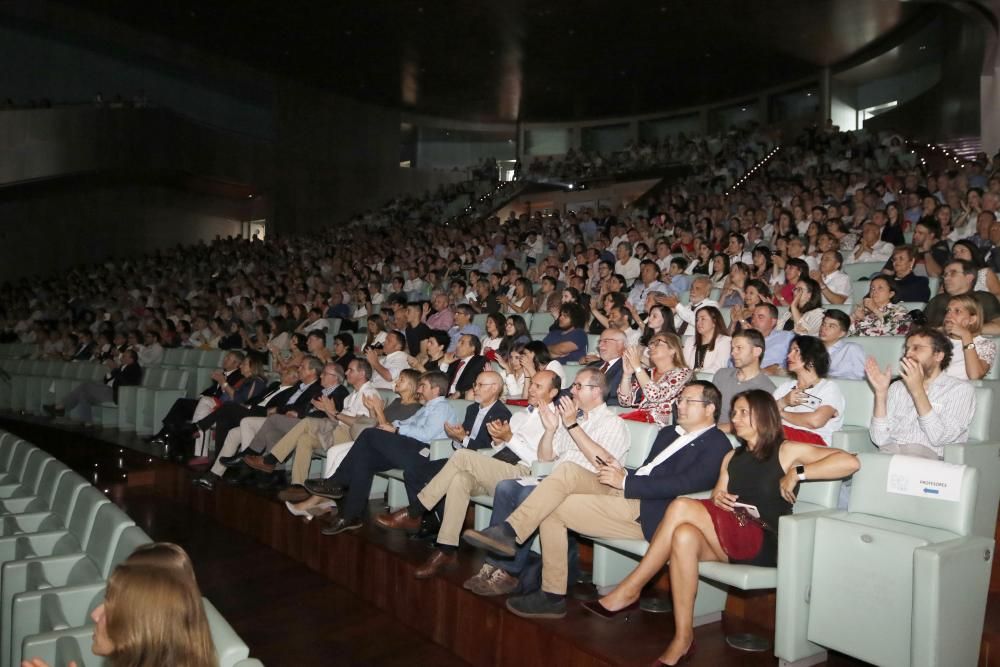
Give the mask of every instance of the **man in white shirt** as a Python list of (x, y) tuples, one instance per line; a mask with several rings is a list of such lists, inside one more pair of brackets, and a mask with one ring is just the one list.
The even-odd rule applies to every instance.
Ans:
[(628, 301), (639, 311), (644, 310), (646, 298), (650, 292), (661, 292), (666, 293), (670, 290), (663, 283), (658, 280), (659, 271), (656, 263), (651, 260), (643, 260), (640, 265), (640, 280), (636, 282), (629, 294)]
[(279, 440), (269, 454), (274, 460), (268, 461), (271, 472), (276, 464), (286, 461), (289, 455), (294, 454), (291, 477), (291, 487), (279, 493), (279, 500), (293, 502), (305, 500), (309, 495), (301, 485), (307, 479), (313, 451), (324, 452), (331, 447), (352, 441), (351, 427), (370, 415), (368, 408), (364, 405), (364, 396), (378, 396), (378, 392), (371, 382), (372, 366), (364, 359), (352, 359), (346, 371), (346, 383), (355, 390), (343, 401), (343, 409), (338, 411), (332, 397), (319, 396), (313, 403), (314, 408), (324, 413), (326, 417), (312, 417), (303, 419)]
[(944, 445), (965, 442), (968, 437), (968, 428), (975, 414), (975, 388), (968, 382), (944, 373), (952, 358), (952, 342), (939, 330), (927, 327), (913, 330), (906, 336), (904, 357), (900, 361), (899, 372), (902, 380), (892, 382), (891, 368), (881, 369), (872, 357), (867, 360), (865, 370), (875, 395), (873, 415), (870, 424), (871, 441), (884, 453), (899, 454), (936, 459), (942, 458)]
[(735, 233), (731, 233), (729, 237), (729, 241), (725, 251), (729, 257), (730, 265), (737, 262), (742, 262), (752, 267), (752, 253), (746, 250), (746, 240), (741, 234)]
[(136, 346), (137, 355), (141, 366), (145, 368), (162, 364), (164, 355), (164, 349), (160, 343), (160, 337), (158, 333), (154, 331), (147, 331), (144, 336), (144, 344)]
[(405, 346), (405, 336), (398, 331), (389, 331), (383, 347), (384, 356), (380, 357), (377, 350), (370, 349), (366, 350), (366, 358), (373, 368), (372, 381), (375, 389), (393, 389), (395, 382), (401, 371), (409, 367)]
[(712, 288), (711, 280), (707, 276), (699, 275), (692, 279), (689, 290), (689, 300), (688, 304), (681, 303), (676, 296), (672, 295), (658, 298), (657, 302), (668, 306), (675, 311), (675, 326), (679, 334), (683, 336), (695, 336), (695, 320), (697, 311), (702, 307), (711, 306), (719, 308), (718, 302), (709, 298)]
[[(556, 462), (553, 472), (536, 486), (507, 481), (497, 485), (490, 527), (482, 531), (466, 530), (462, 540), (505, 558), (514, 558), (511, 562), (504, 562), (502, 569), (516, 577), (526, 564), (530, 548), (530, 539), (542, 522), (570, 494), (587, 492), (595, 487), (599, 467), (621, 465), (630, 447), (630, 435), (624, 421), (604, 404), (605, 379), (599, 370), (588, 367), (579, 371), (571, 391), (572, 396), (560, 399), (557, 412), (542, 411), (540, 416), (545, 430), (538, 447), (538, 460)], [(583, 417), (578, 417), (578, 410), (583, 410)], [(490, 563), (499, 566), (495, 560)]]
[(892, 255), (895, 248), (892, 244), (880, 240), (881, 230), (878, 224), (874, 222), (866, 222), (862, 229), (862, 235), (854, 250), (847, 256), (847, 263), (876, 262), (886, 262)]
[[(515, 413), (507, 423), (496, 421), (485, 424), (492, 441), (493, 453), (489, 456), (464, 448), (455, 452), (445, 465), (418, 494), (417, 501), (409, 507), (390, 514), (381, 514), (374, 519), (378, 525), (388, 529), (415, 530), (421, 525), (422, 517), (444, 500), (441, 523), (436, 540), (436, 550), (415, 574), (420, 578), (430, 577), (457, 560), (456, 552), (471, 496), (490, 495), (499, 481), (529, 476), (531, 464), (537, 459), (538, 449), (544, 430), (539, 413), (543, 410), (553, 410), (552, 403), (561, 389), (559, 377), (551, 371), (540, 371), (532, 377), (528, 392), (528, 410)], [(448, 562), (443, 565), (439, 562), (443, 559)]]
[[(686, 386), (677, 402), (677, 426), (667, 426), (660, 431), (643, 465), (632, 473), (616, 463), (600, 467), (596, 475), (586, 473), (577, 466), (563, 466), (560, 470), (570, 474), (574, 488), (541, 523), (539, 530), (542, 546), (543, 569), (541, 590), (525, 596), (509, 598), (506, 606), (512, 613), (524, 617), (552, 618), (564, 615), (568, 573), (568, 530), (592, 537), (630, 539), (651, 539), (669, 504), (677, 496), (711, 489), (717, 480), (722, 460), (732, 448), (728, 439), (715, 425), (721, 402), (720, 392), (710, 382), (696, 381)], [(554, 485), (560, 473), (555, 471), (543, 484)], [(526, 506), (543, 490), (541, 484), (522, 506)]]
[(640, 272), (640, 260), (632, 255), (632, 246), (627, 242), (620, 242), (616, 247), (616, 254), (615, 273), (622, 275), (625, 278), (627, 286), (631, 286), (634, 281), (639, 278)]
[(822, 254), (820, 261), (820, 268), (810, 272), (810, 277), (814, 279), (820, 287), (823, 305), (836, 304), (850, 305), (852, 301), (852, 283), (850, 277), (842, 271), (843, 257), (839, 251), (827, 251)]

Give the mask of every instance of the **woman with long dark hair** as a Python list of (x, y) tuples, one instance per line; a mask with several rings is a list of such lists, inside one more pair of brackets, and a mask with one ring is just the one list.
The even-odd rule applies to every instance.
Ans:
[(694, 653), (694, 603), (698, 586), (698, 562), (712, 561), (775, 567), (777, 560), (778, 522), (780, 517), (791, 513), (800, 481), (842, 479), (859, 470), (858, 459), (845, 451), (786, 441), (781, 426), (781, 418), (773, 398), (763, 390), (753, 390), (734, 396), (731, 418), (733, 432), (742, 445), (724, 457), (717, 483), (708, 501), (681, 497), (670, 503), (640, 563), (612, 592), (598, 600), (583, 604), (586, 609), (604, 618), (635, 608), (643, 588), (669, 562), (675, 635), (658, 660), (659, 665), (676, 665)]

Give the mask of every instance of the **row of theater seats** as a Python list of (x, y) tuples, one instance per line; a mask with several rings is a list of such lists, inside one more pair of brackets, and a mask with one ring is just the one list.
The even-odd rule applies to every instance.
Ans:
[[(824, 659), (827, 647), (879, 664), (975, 664), (991, 568), (991, 554), (1000, 494), (1000, 442), (988, 442), (992, 388), (977, 388), (977, 420), (971, 425), (969, 443), (945, 447), (945, 463), (925, 462), (929, 468), (961, 466), (962, 494), (957, 501), (902, 497), (887, 491), (891, 456), (877, 454), (866, 434), (872, 408), (872, 393), (865, 382), (846, 381), (842, 388), (848, 401), (846, 421), (858, 423), (841, 432), (834, 444), (862, 457), (862, 471), (851, 479), (847, 512), (836, 510), (843, 496), (840, 481), (807, 483), (801, 487), (792, 517), (782, 519), (779, 565), (775, 568), (703, 562), (695, 612), (697, 625), (720, 620), (729, 587), (743, 590), (778, 589), (775, 653), (784, 664), (811, 664)], [(600, 589), (611, 589), (631, 571), (648, 547), (647, 541), (594, 538), (593, 582)], [(643, 463), (658, 432), (656, 425), (627, 421), (631, 446), (624, 465), (633, 471)], [(851, 575), (863, 579), (853, 588), (858, 600), (834, 596), (822, 600), (821, 611), (810, 614), (810, 590), (819, 590), (828, 579)], [(878, 612), (865, 616), (873, 625), (855, 641), (851, 632), (828, 633), (824, 613), (837, 620), (854, 614), (854, 605)], [(388, 504), (392, 510), (408, 505), (401, 469), (380, 473), (388, 483)], [(482, 529), (489, 525), (493, 496), (473, 496), (475, 528)], [(875, 622), (888, 604), (899, 617), (893, 617), (891, 642), (883, 642)], [(448, 458), (454, 452), (449, 440), (431, 442), (431, 459)], [(904, 585), (891, 590), (882, 585), (880, 567), (902, 577)], [(469, 401), (449, 400), (456, 414), (463, 415)], [(552, 464), (535, 462), (532, 474), (547, 474)], [(852, 538), (827, 538), (825, 530), (846, 532)], [(373, 497), (382, 496), (383, 486), (373, 487)], [(817, 525), (826, 546), (818, 548)], [(858, 540), (869, 547), (851, 548)], [(836, 523), (818, 522), (823, 516)], [(866, 599), (874, 594), (879, 605)], [(964, 649), (955, 648), (968, 639)], [(509, 405), (512, 412), (524, 409)], [(901, 647), (911, 641), (913, 649)]]
[[(89, 614), (103, 601), (106, 581), (111, 572), (138, 547), (152, 541), (130, 518), (83, 478), (45, 452), (7, 432), (0, 432), (0, 635), (0, 667), (16, 667), (24, 659), (39, 657), (55, 667), (75, 661), (78, 667), (98, 667), (106, 662), (90, 653), (92, 626)], [(259, 661), (248, 658), (248, 647), (207, 599), (203, 602), (221, 667), (263, 667)]]

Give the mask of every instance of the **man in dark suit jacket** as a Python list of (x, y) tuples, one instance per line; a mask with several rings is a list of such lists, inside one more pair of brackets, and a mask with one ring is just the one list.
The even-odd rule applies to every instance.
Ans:
[(607, 381), (607, 388), (605, 392), (605, 403), (610, 406), (619, 407), (617, 391), (621, 381), (623, 369), (621, 357), (626, 343), (625, 333), (617, 329), (606, 329), (601, 333), (598, 343), (598, 359), (587, 364), (591, 367), (597, 368), (603, 372)]
[[(154, 443), (162, 444), (172, 437), (176, 437), (185, 427), (189, 426), (199, 400), (195, 398), (179, 398), (174, 403), (163, 420), (161, 430), (149, 440)], [(233, 385), (241, 379), (242, 375), (239, 369), (244, 357), (242, 352), (233, 350), (227, 353), (222, 362), (222, 368), (213, 375), (213, 382), (202, 392), (199, 396), (221, 398), (224, 384)]]
[(685, 388), (678, 400), (677, 417), (678, 425), (665, 427), (659, 433), (643, 465), (635, 471), (628, 471), (615, 464), (604, 466), (598, 471), (598, 481), (608, 489), (604, 494), (571, 494), (543, 520), (539, 529), (542, 545), (543, 570), (541, 592), (508, 600), (508, 608), (519, 615), (529, 617), (551, 612), (550, 607), (565, 606), (558, 596), (565, 596), (567, 587), (567, 532), (571, 530), (590, 537), (637, 539), (651, 539), (669, 504), (678, 496), (712, 489), (718, 479), (723, 458), (732, 449), (729, 440), (715, 425), (721, 402), (721, 393), (708, 381), (694, 381)]
[(109, 368), (103, 382), (84, 382), (72, 390), (60, 404), (42, 406), (47, 414), (60, 417), (78, 408), (79, 417), (86, 423), (90, 423), (92, 416), (92, 406), (111, 401), (117, 403), (119, 386), (136, 386), (142, 383), (142, 371), (134, 351), (126, 350), (122, 356), (122, 365), (116, 368), (111, 360), (106, 362)]
[(449, 382), (449, 398), (466, 398), (467, 392), (471, 391), (477, 378), (487, 364), (487, 360), (481, 353), (481, 341), (476, 336), (464, 335), (459, 338), (455, 353), (456, 358), (448, 367), (447, 374)]

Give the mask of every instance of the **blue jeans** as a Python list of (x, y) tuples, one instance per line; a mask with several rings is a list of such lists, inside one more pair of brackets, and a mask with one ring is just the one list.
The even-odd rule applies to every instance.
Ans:
[[(504, 522), (530, 494), (534, 490), (535, 486), (523, 486), (515, 480), (503, 480), (495, 487), (493, 509), (490, 521), (490, 527), (497, 526)], [(515, 576), (519, 575), (524, 569), (530, 560), (532, 539), (527, 539), (525, 543), (517, 547), (517, 552), (513, 558), (505, 558), (492, 555), (488, 555), (485, 561)], [(578, 551), (575, 539), (570, 539), (568, 549), (568, 561), (571, 578), (575, 580), (574, 573), (578, 571)]]

